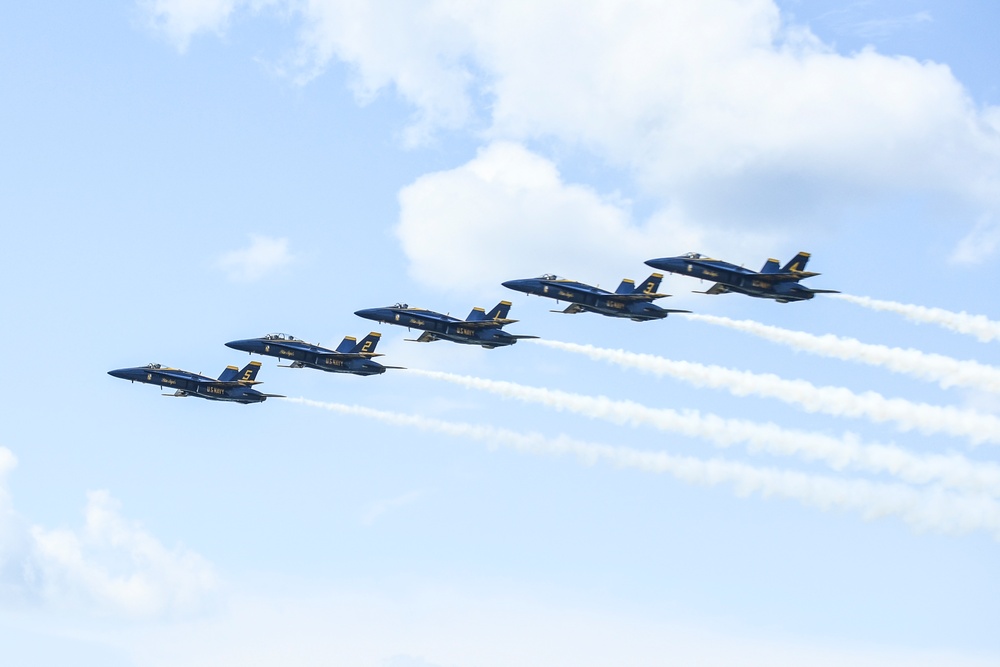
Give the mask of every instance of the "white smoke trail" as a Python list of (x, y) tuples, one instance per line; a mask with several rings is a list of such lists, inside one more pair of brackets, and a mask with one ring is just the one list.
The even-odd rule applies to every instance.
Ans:
[(1000, 339), (1000, 321), (989, 320), (986, 316), (969, 314), (964, 311), (956, 312), (934, 307), (928, 307), (883, 300), (879, 300), (864, 296), (857, 296), (846, 294), (834, 294), (829, 297), (850, 302), (874, 310), (896, 313), (914, 322), (935, 324), (958, 333), (974, 336), (982, 343)]
[(773, 398), (801, 407), (807, 411), (846, 417), (863, 417), (875, 422), (893, 422), (902, 431), (917, 430), (925, 434), (940, 434), (968, 438), (973, 444), (1000, 443), (1000, 418), (971, 410), (913, 402), (898, 398), (887, 398), (876, 392), (870, 391), (858, 394), (844, 387), (818, 386), (803, 380), (788, 380), (773, 374), (763, 374), (736, 370), (719, 366), (673, 360), (653, 355), (550, 340), (538, 339), (530, 342), (548, 347), (585, 355), (595, 360), (604, 361), (662, 376), (667, 375), (698, 386), (724, 389), (737, 396), (752, 395)]
[(926, 353), (913, 349), (863, 343), (853, 338), (843, 338), (831, 334), (817, 335), (766, 325), (750, 320), (734, 320), (729, 318), (702, 314), (682, 314), (681, 316), (746, 332), (800, 350), (824, 356), (882, 367), (894, 372), (937, 383), (944, 388), (955, 386), (969, 387), (1000, 394), (1000, 369), (970, 360), (958, 360), (943, 355)]
[(595, 397), (542, 388), (435, 371), (409, 369), (408, 372), (519, 400), (543, 405), (593, 418), (604, 419), (618, 424), (647, 425), (661, 430), (705, 439), (719, 446), (726, 447), (745, 442), (751, 450), (783, 455), (799, 455), (821, 461), (837, 470), (850, 466), (867, 471), (892, 474), (907, 482), (919, 484), (937, 481), (948, 487), (1000, 496), (1000, 466), (988, 463), (975, 463), (958, 454), (938, 455), (918, 455), (893, 445), (862, 444), (856, 436), (849, 434), (836, 438), (817, 433), (784, 429), (774, 424), (722, 418), (715, 415), (703, 415), (695, 410), (678, 411), (664, 408), (652, 408), (630, 401), (617, 401), (601, 396)]
[(775, 496), (794, 500), (822, 510), (839, 509), (858, 512), (866, 519), (895, 515), (918, 530), (932, 530), (955, 534), (984, 529), (1000, 540), (1000, 503), (984, 496), (973, 496), (950, 493), (937, 488), (921, 490), (902, 484), (886, 484), (854, 479), (844, 479), (755, 466), (719, 459), (706, 460), (584, 442), (561, 436), (551, 439), (535, 433), (522, 433), (492, 427), (431, 419), (420, 416), (379, 410), (361, 406), (322, 402), (301, 398), (288, 398), (289, 402), (466, 439), (472, 439), (535, 454), (576, 456), (581, 462), (590, 465), (605, 461), (618, 467), (671, 475), (681, 481), (708, 486), (731, 484), (739, 497), (757, 493), (764, 497)]

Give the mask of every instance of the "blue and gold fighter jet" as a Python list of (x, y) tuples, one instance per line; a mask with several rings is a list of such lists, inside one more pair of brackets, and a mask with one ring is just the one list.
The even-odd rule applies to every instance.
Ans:
[(361, 317), (381, 322), (423, 330), (425, 332), (414, 342), (431, 342), (439, 340), (447, 340), (458, 343), (477, 345), (490, 349), (515, 344), (519, 339), (536, 338), (538, 336), (515, 335), (502, 331), (502, 327), (518, 320), (506, 319), (512, 303), (506, 301), (502, 301), (487, 314), (483, 308), (474, 308), (466, 320), (460, 320), (449, 315), (439, 313), (398, 303), (392, 306), (359, 310), (354, 313)]
[(384, 366), (371, 358), (383, 355), (374, 352), (380, 337), (380, 333), (372, 332), (359, 342), (353, 337), (347, 335), (334, 351), (305, 342), (290, 335), (279, 333), (269, 334), (259, 338), (232, 341), (225, 343), (228, 347), (246, 352), (286, 359), (290, 361), (286, 368), (314, 368), (326, 371), (366, 376), (384, 373), (389, 368), (402, 368), (393, 366)]
[(613, 317), (628, 318), (634, 321), (646, 321), (666, 318), (670, 312), (691, 312), (686, 310), (665, 309), (652, 303), (655, 299), (671, 296), (657, 292), (663, 275), (655, 272), (638, 287), (629, 279), (624, 279), (614, 293), (597, 287), (547, 274), (536, 278), (511, 280), (502, 283), (506, 288), (571, 303), (566, 309), (550, 311), (569, 314), (591, 312)]
[(109, 375), (134, 382), (153, 384), (175, 389), (174, 394), (164, 394), (165, 396), (180, 397), (194, 396), (211, 400), (234, 402), (246, 404), (262, 402), (270, 397), (285, 397), (277, 394), (265, 394), (253, 389), (252, 385), (260, 384), (255, 379), (262, 363), (253, 361), (241, 370), (234, 366), (227, 366), (217, 380), (203, 375), (152, 363), (143, 367), (127, 368), (108, 371)]
[(709, 258), (691, 251), (682, 256), (654, 259), (644, 262), (649, 266), (674, 273), (715, 281), (715, 285), (702, 293), (707, 294), (740, 293), (754, 297), (775, 299), (779, 303), (812, 299), (816, 293), (839, 293), (835, 290), (813, 289), (798, 284), (803, 279), (821, 274), (813, 272), (808, 272), (804, 269), (810, 257), (810, 253), (800, 252), (782, 268), (777, 259), (768, 259), (759, 273), (724, 261)]

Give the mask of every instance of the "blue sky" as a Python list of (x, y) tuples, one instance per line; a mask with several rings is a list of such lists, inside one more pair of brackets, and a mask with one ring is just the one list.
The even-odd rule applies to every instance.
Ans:
[[(4, 664), (187, 665), (341, 664), (398, 667), (579, 664), (986, 665), (1000, 661), (996, 439), (998, 342), (957, 332), (964, 311), (995, 330), (1000, 226), (1000, 104), (994, 10), (979, 3), (717, 0), (707, 3), (428, 3), (358, 8), (337, 2), (150, 0), (88, 7), (54, 1), (2, 9), (0, 67), (6, 91), (0, 110), (3, 302), (10, 339), (0, 391), (0, 650)], [(669, 375), (660, 359), (613, 361), (529, 342), (498, 350), (403, 342), (407, 331), (381, 326), (384, 363), (417, 369), (364, 378), (282, 369), (264, 359), (262, 390), (303, 399), (244, 406), (161, 398), (157, 388), (115, 380), (106, 371), (155, 361), (210, 375), (250, 360), (222, 343), (280, 330), (328, 346), (372, 328), (353, 311), (400, 301), (458, 315), (510, 298), (513, 333), (700, 364), (685, 381)], [(696, 281), (668, 275), (662, 304), (724, 319), (672, 317), (643, 324), (548, 313), (555, 304), (506, 291), (500, 281), (552, 272), (607, 287), (649, 275), (644, 259), (697, 251), (753, 267), (811, 251), (812, 285), (890, 302), (882, 309), (835, 297), (785, 305), (733, 295), (702, 296)], [(735, 320), (836, 338), (791, 344), (735, 328)], [(706, 385), (717, 367), (752, 373), (741, 396)], [(802, 382), (789, 403), (764, 395), (764, 374)], [(831, 387), (810, 410), (795, 402), (816, 387)], [(745, 434), (761, 425), (775, 435), (748, 447)], [(708, 422), (738, 434), (723, 448)], [(608, 416), (594, 416), (593, 397), (605, 397)]]

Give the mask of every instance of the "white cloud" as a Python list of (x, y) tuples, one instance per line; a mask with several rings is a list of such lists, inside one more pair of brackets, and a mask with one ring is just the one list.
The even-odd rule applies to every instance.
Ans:
[(272, 238), (255, 234), (251, 237), (251, 243), (249, 247), (224, 253), (216, 262), (216, 267), (225, 272), (231, 281), (248, 283), (257, 281), (289, 265), (295, 259), (288, 249), (289, 243), (287, 238)]
[(643, 278), (649, 269), (639, 263), (644, 259), (699, 249), (740, 254), (752, 257), (756, 250), (763, 256), (769, 239), (735, 233), (719, 234), (689, 224), (679, 213), (663, 210), (641, 227), (632, 223), (628, 203), (614, 196), (603, 196), (586, 186), (564, 183), (553, 163), (515, 143), (497, 142), (480, 151), (476, 158), (456, 169), (425, 175), (401, 191), (398, 236), (411, 263), (409, 272), (420, 282), (439, 288), (463, 291), (497, 286), (502, 280), (553, 272), (587, 281), (607, 280), (617, 283), (622, 277)]
[(77, 531), (63, 528), (51, 529), (31, 524), (14, 512), (3, 476), (16, 466), (16, 459), (8, 449), (0, 447), (0, 570), (6, 603), (16, 599), (37, 597), (58, 608), (80, 608), (134, 617), (145, 617), (188, 613), (200, 610), (216, 586), (216, 576), (210, 564), (196, 553), (181, 547), (169, 549), (140, 526), (121, 517), (119, 504), (105, 491), (89, 492), (83, 530)]
[(138, 0), (154, 29), (161, 31), (182, 53), (186, 50), (193, 35), (202, 32), (222, 33), (226, 27), (230, 16), (241, 2), (237, 0)]
[[(286, 5), (301, 17), (299, 66), (310, 77), (335, 60), (350, 63), (357, 75), (356, 91), (363, 100), (391, 87), (417, 111), (408, 139), (417, 142), (438, 128), (487, 126), (492, 140), (554, 139), (589, 151), (630, 172), (645, 191), (683, 208), (690, 217), (722, 226), (797, 225), (823, 211), (833, 218), (844, 203), (916, 191), (943, 194), (992, 214), (1000, 210), (992, 193), (1000, 189), (1000, 137), (994, 108), (978, 109), (946, 65), (882, 55), (870, 49), (846, 56), (834, 52), (805, 28), (788, 25), (772, 0), (723, 0), (621, 3), (614, 0), (510, 2), (432, 0), (420, 3), (359, 4), (340, 0), (300, 2)], [(181, 25), (189, 12), (162, 6), (161, 13)], [(959, 253), (970, 261), (983, 259), (986, 254)]]

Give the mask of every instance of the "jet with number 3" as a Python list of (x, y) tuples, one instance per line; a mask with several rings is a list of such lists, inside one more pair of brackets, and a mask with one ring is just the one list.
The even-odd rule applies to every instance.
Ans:
[(488, 313), (482, 308), (474, 308), (465, 321), (443, 314), (398, 303), (392, 306), (359, 310), (354, 313), (361, 317), (381, 322), (423, 330), (423, 334), (412, 341), (417, 342), (433, 342), (439, 340), (446, 340), (458, 343), (476, 345), (489, 349), (515, 344), (518, 339), (537, 338), (537, 336), (515, 335), (502, 331), (502, 327), (518, 320), (506, 319), (512, 304), (507, 301), (502, 301)]
[(663, 275), (655, 272), (638, 287), (629, 279), (624, 279), (614, 293), (597, 287), (547, 274), (536, 278), (511, 280), (502, 283), (506, 288), (571, 303), (566, 309), (550, 311), (569, 314), (592, 312), (611, 317), (628, 318), (634, 321), (647, 321), (666, 318), (669, 313), (690, 312), (686, 310), (665, 309), (652, 303), (655, 299), (671, 296), (657, 292)]
[(255, 380), (261, 366), (261, 362), (253, 361), (241, 370), (234, 366), (227, 366), (217, 380), (195, 373), (152, 363), (142, 367), (128, 368), (113, 370), (108, 372), (111, 376), (132, 381), (158, 385), (175, 389), (174, 393), (164, 396), (181, 397), (193, 396), (211, 400), (233, 402), (245, 404), (262, 402), (270, 397), (285, 397), (281, 395), (262, 393), (254, 389), (252, 385), (261, 384)]
[(402, 368), (393, 366), (384, 366), (372, 359), (381, 355), (374, 352), (381, 334), (372, 332), (359, 342), (353, 337), (347, 335), (334, 351), (303, 341), (287, 334), (276, 333), (257, 338), (232, 341), (225, 343), (227, 347), (247, 352), (289, 360), (288, 368), (314, 368), (330, 372), (345, 373), (366, 376), (384, 373), (389, 368)]
[(759, 273), (724, 261), (708, 258), (693, 251), (681, 256), (652, 259), (644, 262), (651, 267), (688, 276), (715, 281), (715, 285), (700, 294), (719, 294), (734, 292), (760, 298), (770, 298), (782, 303), (812, 299), (816, 293), (839, 293), (835, 290), (812, 289), (799, 284), (801, 280), (821, 274), (804, 270), (810, 257), (810, 253), (800, 252), (782, 268), (776, 259), (768, 259)]

